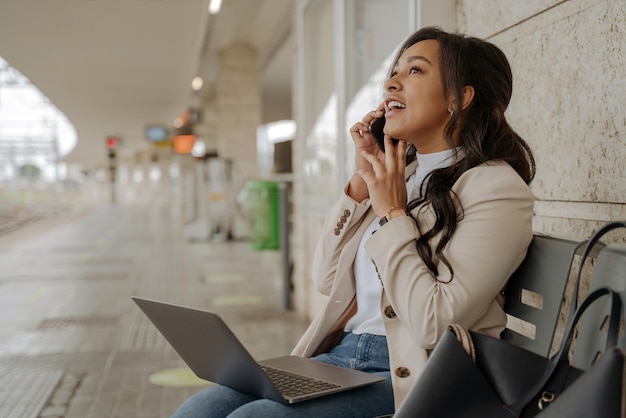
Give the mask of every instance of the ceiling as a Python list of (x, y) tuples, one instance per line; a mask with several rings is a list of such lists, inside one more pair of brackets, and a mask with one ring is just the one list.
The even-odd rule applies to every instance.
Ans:
[[(74, 123), (78, 136), (78, 145), (64, 160), (71, 163), (90, 164), (105, 161), (105, 140), (107, 136), (120, 136), (124, 150), (129, 151), (147, 146), (143, 133), (145, 125), (151, 123), (171, 124), (194, 100), (190, 84), (194, 76), (199, 75), (205, 78), (202, 94), (211, 94), (218, 72), (216, 53), (234, 41), (246, 42), (257, 48), (262, 71), (261, 78), (264, 103), (290, 101), (292, 37), (291, 30), (295, 0), (223, 0), (222, 9), (217, 15), (208, 15), (208, 0), (0, 0), (0, 55), (34, 83)], [(264, 111), (265, 119), (275, 117)]]

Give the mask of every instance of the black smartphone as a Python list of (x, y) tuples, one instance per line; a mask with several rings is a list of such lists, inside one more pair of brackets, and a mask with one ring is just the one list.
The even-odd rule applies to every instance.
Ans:
[[(374, 137), (380, 149), (384, 152), (384, 135), (383, 130), (385, 122), (384, 114), (382, 117), (376, 119), (371, 123), (370, 127), (370, 131)], [(392, 139), (393, 144), (396, 145), (399, 141), (396, 139)]]

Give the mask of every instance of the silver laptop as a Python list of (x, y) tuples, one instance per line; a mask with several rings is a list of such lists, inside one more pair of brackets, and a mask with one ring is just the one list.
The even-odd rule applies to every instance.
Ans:
[(386, 379), (377, 375), (326, 364), (295, 356), (287, 356), (256, 362), (220, 317), (214, 313), (137, 297), (131, 297), (195, 374), (201, 378), (261, 398), (269, 399), (282, 403), (294, 403), (374, 383)]

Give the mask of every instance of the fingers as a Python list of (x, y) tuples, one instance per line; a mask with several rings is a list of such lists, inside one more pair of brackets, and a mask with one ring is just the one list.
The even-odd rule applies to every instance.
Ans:
[[(395, 172), (395, 167), (392, 171), (386, 165), (386, 161), (394, 161), (393, 166), (396, 167), (394, 156), (389, 157), (385, 154), (385, 162), (374, 155), (363, 150), (360, 154), (363, 160), (367, 161), (370, 167), (357, 169), (354, 174), (362, 179), (367, 188), (367, 194), (370, 198), (373, 209), (379, 216), (391, 207), (403, 207), (406, 203), (406, 184), (404, 180), (404, 173)], [(396, 152), (391, 142), (387, 147), (390, 155)]]
[(379, 109), (369, 112), (363, 117), (361, 121), (357, 122), (350, 128), (350, 132), (357, 134), (362, 135), (367, 132), (369, 132), (371, 123), (376, 119), (381, 117), (385, 114), (382, 110)]
[(395, 157), (396, 155), (396, 168), (398, 173), (404, 176), (406, 165), (406, 141), (399, 141), (396, 152)]
[(406, 164), (406, 141), (398, 141), (395, 146), (391, 137), (387, 135), (384, 136), (385, 156), (385, 166), (388, 172), (393, 172), (399, 174), (404, 175), (404, 172)]
[(366, 160), (371, 164), (374, 174), (378, 174), (381, 173), (385, 171), (385, 166), (378, 157), (375, 156), (375, 155), (363, 150), (360, 154)]
[(391, 174), (395, 174), (404, 175), (406, 164), (406, 144), (404, 141), (400, 141), (394, 146), (393, 141), (389, 136), (385, 135), (385, 151), (382, 159), (384, 163), (377, 156), (362, 150), (359, 154), (371, 164), (374, 171), (377, 174), (384, 172)]
[(380, 103), (376, 109), (367, 113), (362, 119), (362, 120), (354, 124), (349, 130), (353, 137), (356, 135), (361, 136), (361, 137), (370, 132), (370, 126), (373, 121), (378, 118), (382, 117), (384, 114), (384, 103)]
[(363, 120), (365, 123), (367, 119), (367, 122), (371, 123), (374, 119), (382, 117), (384, 114), (384, 108), (379, 105), (375, 110), (367, 113), (362, 120)]
[(378, 118), (380, 118), (384, 115), (384, 111), (382, 109), (378, 108), (375, 110), (367, 113), (362, 119), (362, 123), (366, 124), (369, 127), (374, 120)]
[(385, 160), (385, 166), (389, 172), (395, 173), (397, 165), (396, 154), (396, 150), (393, 144), (391, 137), (387, 135), (384, 135)]
[(358, 136), (362, 137), (364, 134), (369, 132), (369, 124), (366, 124), (360, 121), (360, 122), (355, 123), (349, 130), (352, 136), (358, 135)]

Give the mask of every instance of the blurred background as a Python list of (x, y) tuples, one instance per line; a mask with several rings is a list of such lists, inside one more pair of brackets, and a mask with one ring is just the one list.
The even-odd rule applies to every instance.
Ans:
[[(183, 248), (195, 254), (195, 261), (211, 272), (218, 267), (207, 263), (217, 254), (231, 254), (233, 262), (272, 266), (268, 288), (279, 297), (267, 299), (272, 307), (291, 314), (280, 318), (307, 324), (324, 301), (310, 285), (311, 260), (326, 209), (336, 199), (353, 171), (353, 148), (347, 128), (381, 101), (384, 77), (396, 47), (413, 31), (428, 24), (488, 39), (504, 50), (512, 65), (515, 91), (507, 115), (513, 127), (534, 149), (538, 170), (532, 188), (536, 197), (534, 229), (540, 233), (584, 239), (602, 222), (626, 218), (626, 115), (626, 83), (623, 61), (626, 45), (626, 2), (619, 0), (530, 0), (526, 2), (487, 0), (0, 0), (0, 242), (6, 262), (0, 278), (0, 296), (9, 297), (15, 274), (34, 260), (14, 255), (34, 237), (80, 224), (83, 232), (63, 237), (64, 255), (77, 252), (94, 223), (112, 222), (100, 232), (141, 229), (124, 247), (129, 259), (146, 256), (144, 270), (164, 253), (138, 254), (142, 245), (161, 238)], [(128, 236), (122, 234), (91, 250), (90, 258), (112, 251)], [(58, 252), (42, 249), (59, 238), (44, 243), (36, 258), (48, 253), (51, 263), (59, 262)], [(214, 291), (216, 282), (207, 281), (193, 292)], [(124, 297), (143, 288), (138, 285), (119, 292)], [(296, 337), (296, 332), (285, 341), (286, 350)], [(209, 299), (190, 299), (204, 307)], [(159, 280), (177, 281), (170, 275)]]

